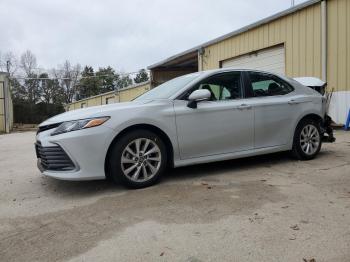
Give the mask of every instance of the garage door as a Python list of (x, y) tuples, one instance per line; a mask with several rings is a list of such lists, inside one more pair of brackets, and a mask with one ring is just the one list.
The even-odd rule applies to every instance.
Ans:
[(255, 69), (277, 73), (281, 74), (285, 74), (285, 52), (284, 45), (278, 45), (280, 46), (265, 49), (261, 50), (245, 55), (234, 58), (228, 60), (222, 61), (222, 67), (224, 68), (228, 67), (240, 69)]

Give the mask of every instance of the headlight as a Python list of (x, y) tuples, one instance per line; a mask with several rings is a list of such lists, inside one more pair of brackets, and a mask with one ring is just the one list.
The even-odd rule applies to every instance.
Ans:
[(91, 118), (79, 120), (64, 122), (57, 127), (51, 134), (51, 136), (69, 132), (93, 127), (98, 126), (102, 124), (107, 121), (110, 117), (99, 117), (97, 118)]

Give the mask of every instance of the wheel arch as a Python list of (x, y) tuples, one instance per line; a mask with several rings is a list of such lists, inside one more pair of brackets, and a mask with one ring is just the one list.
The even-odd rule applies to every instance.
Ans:
[[(318, 114), (313, 113), (309, 113), (300, 118), (295, 128), (293, 137), (292, 148), (291, 152), (296, 159), (303, 160), (309, 160), (314, 158), (321, 148), (322, 142), (323, 130), (322, 126), (324, 119)], [(298, 132), (298, 128), (300, 128), (303, 126), (299, 126), (306, 120), (312, 120), (319, 124), (320, 135), (320, 139), (317, 151), (312, 154), (314, 155), (305, 155), (307, 154), (301, 150), (300, 146), (300, 142), (299, 142), (297, 134), (300, 135)], [(301, 132), (301, 128), (300, 130), (299, 132)]]
[(300, 123), (306, 119), (311, 119), (316, 121), (320, 123), (320, 127), (321, 126), (324, 120), (319, 114), (315, 113), (308, 113), (299, 118), (299, 121), (298, 119), (297, 123), (294, 128), (293, 137), (292, 135), (293, 140), (291, 141), (294, 141), (294, 137), (297, 129)]
[(301, 117), (297, 123), (296, 128), (295, 126), (295, 130), (299, 124), (304, 120), (307, 119), (311, 119), (316, 121), (320, 123), (321, 124), (322, 124), (324, 120), (319, 114), (313, 113), (309, 113)]
[(106, 177), (107, 179), (109, 175), (109, 164), (108, 166), (109, 157), (111, 150), (115, 144), (116, 143), (117, 143), (120, 138), (129, 132), (136, 130), (141, 130), (139, 129), (147, 130), (153, 132), (159, 136), (165, 144), (167, 152), (167, 161), (167, 165), (171, 167), (175, 166), (174, 165), (174, 149), (171, 141), (169, 137), (163, 130), (158, 127), (154, 125), (148, 124), (134, 124), (124, 129), (117, 134), (109, 145), (105, 158), (104, 168)]

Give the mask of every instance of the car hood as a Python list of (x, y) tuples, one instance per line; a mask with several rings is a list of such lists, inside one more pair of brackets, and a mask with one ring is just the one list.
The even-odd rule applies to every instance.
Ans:
[(39, 126), (43, 126), (58, 123), (69, 121), (82, 119), (89, 118), (104, 116), (109, 116), (109, 114), (115, 111), (125, 109), (132, 108), (137, 106), (141, 106), (144, 104), (152, 102), (153, 101), (132, 101), (130, 102), (126, 102), (118, 103), (107, 105), (97, 106), (86, 108), (69, 111), (55, 116), (48, 119), (41, 123)]

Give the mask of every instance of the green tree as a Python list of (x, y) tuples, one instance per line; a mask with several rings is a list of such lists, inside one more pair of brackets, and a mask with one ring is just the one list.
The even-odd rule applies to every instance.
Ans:
[(109, 66), (106, 68), (99, 68), (99, 69), (96, 73), (97, 78), (98, 76), (99, 93), (103, 93), (115, 90), (116, 85), (116, 81), (119, 79), (119, 75), (116, 75), (114, 69)]
[(121, 89), (129, 86), (133, 84), (133, 80), (131, 79), (129, 75), (124, 75), (119, 78), (118, 79), (116, 85), (118, 89)]
[(135, 84), (136, 83), (140, 83), (145, 82), (149, 80), (149, 77), (147, 71), (145, 69), (141, 69), (138, 73), (134, 79)]
[(28, 77), (24, 82), (25, 91), (26, 95), (26, 99), (29, 103), (33, 104), (37, 103), (40, 99), (41, 95), (39, 87), (39, 84), (38, 75), (33, 73), (29, 73), (27, 77)]
[(11, 90), (12, 96), (14, 103), (22, 101), (25, 101), (27, 96), (26, 90), (24, 85), (23, 85), (15, 78), (11, 78), (10, 81), (11, 86)]
[(79, 82), (79, 99), (81, 99), (93, 96), (99, 94), (99, 79), (95, 76), (94, 69), (90, 66), (85, 66), (82, 72), (81, 77), (82, 77), (80, 81)]

